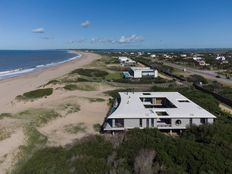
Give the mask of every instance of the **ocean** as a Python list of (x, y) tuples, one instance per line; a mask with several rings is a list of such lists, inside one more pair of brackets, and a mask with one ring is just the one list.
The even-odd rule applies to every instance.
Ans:
[(35, 50), (37, 51), (31, 50), (0, 50), (0, 80), (18, 76), (23, 74), (53, 66), (67, 62), (80, 57), (81, 56), (70, 51), (64, 50)]

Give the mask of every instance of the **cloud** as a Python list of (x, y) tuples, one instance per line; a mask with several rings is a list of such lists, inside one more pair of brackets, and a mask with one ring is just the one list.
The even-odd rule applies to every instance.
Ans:
[(82, 26), (80, 27), (87, 28), (91, 25), (91, 22), (87, 20), (85, 21), (80, 24)]
[(121, 36), (119, 40), (118, 39), (118, 43), (122, 44), (126, 44), (131, 43), (140, 42), (144, 41), (144, 37), (143, 36), (139, 36), (134, 34), (135, 35), (125, 36)]
[(31, 32), (36, 33), (45, 33), (45, 29), (43, 28), (36, 28), (31, 30), (33, 31)]

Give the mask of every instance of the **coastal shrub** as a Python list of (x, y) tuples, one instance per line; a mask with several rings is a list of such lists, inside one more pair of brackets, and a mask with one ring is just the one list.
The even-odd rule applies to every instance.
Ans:
[(64, 86), (65, 91), (66, 90), (71, 90), (69, 91), (76, 90), (78, 89), (77, 85), (73, 84), (68, 84)]
[(65, 91), (66, 90), (71, 90), (69, 91), (76, 90), (91, 91), (93, 91), (97, 88), (96, 87), (94, 84), (80, 83), (79, 84), (75, 85), (77, 84), (68, 84), (64, 86)]
[(94, 124), (93, 127), (94, 131), (99, 132), (101, 131), (101, 126), (98, 122), (97, 124)]
[(52, 84), (53, 85), (60, 83), (60, 81), (55, 79), (56, 80), (52, 80), (48, 82), (45, 86), (48, 85)]
[(53, 92), (53, 88), (42, 88), (44, 89), (39, 89), (24, 93), (25, 94), (16, 97), (16, 99), (23, 100), (32, 99), (36, 99), (46, 97), (52, 94)]
[(14, 174), (29, 174), (34, 173), (32, 174), (52, 173), (61, 174), (76, 173), (87, 174), (92, 173), (97, 174), (108, 173), (109, 171), (107, 161), (107, 157), (111, 154), (112, 150), (112, 145), (108, 142), (105, 141), (103, 137), (97, 136), (91, 136), (93, 137), (88, 137), (84, 139), (80, 142), (73, 144), (71, 148), (55, 147), (47, 147), (40, 150), (34, 153), (30, 159), (23, 164), (21, 166)]
[(83, 133), (86, 132), (86, 127), (84, 123), (78, 123), (76, 124), (71, 124), (67, 125), (64, 127), (66, 132), (73, 134), (79, 133)]
[(73, 71), (69, 74), (76, 74), (76, 73), (80, 75), (91, 77), (104, 77), (108, 75), (108, 72), (96, 69), (77, 69)]
[(51, 120), (58, 117), (61, 117), (61, 115), (55, 111), (51, 109), (43, 109), (39, 108), (37, 109), (31, 109), (23, 111), (13, 116), (17, 117), (15, 118), (23, 119), (29, 122), (30, 122), (31, 125), (39, 126), (46, 123)]
[(188, 77), (187, 80), (187, 81), (195, 83), (199, 83), (202, 82), (203, 84), (207, 84), (208, 82), (208, 80), (203, 77), (199, 75), (192, 75)]

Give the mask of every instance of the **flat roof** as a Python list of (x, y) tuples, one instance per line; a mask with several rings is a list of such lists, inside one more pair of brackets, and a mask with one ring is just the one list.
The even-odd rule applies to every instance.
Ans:
[[(181, 94), (177, 92), (119, 92), (119, 93), (121, 100), (116, 110), (107, 117), (110, 118), (216, 118), (215, 116), (204, 109), (187, 98)], [(144, 104), (148, 104), (150, 103), (143, 102), (139, 99), (142, 98), (165, 98), (169, 100), (175, 107), (173, 108), (145, 108)], [(166, 114), (164, 115), (160, 114), (160, 112), (166, 112)]]
[(155, 71), (149, 67), (132, 67), (129, 69), (135, 70), (133, 71), (139, 70), (143, 71), (144, 70), (151, 70)]

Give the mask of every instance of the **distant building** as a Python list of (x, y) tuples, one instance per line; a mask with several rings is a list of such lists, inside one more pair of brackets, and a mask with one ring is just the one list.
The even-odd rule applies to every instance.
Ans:
[(194, 56), (193, 59), (193, 60), (198, 61), (202, 61), (204, 59), (202, 57), (198, 57)]
[(120, 92), (118, 97), (115, 101), (111, 111), (108, 116), (105, 122), (103, 127), (104, 131), (111, 131), (109, 132), (121, 131), (136, 128), (157, 128), (160, 130), (167, 130), (171, 131), (176, 130), (183, 130), (193, 125), (197, 125), (212, 124), (216, 117), (190, 100), (184, 96), (177, 92)]
[(156, 54), (153, 54), (149, 57), (155, 58), (156, 56)]
[(158, 71), (156, 70), (154, 70), (148, 67), (130, 67), (129, 71), (127, 72), (123, 72), (124, 77), (127, 78), (133, 78), (137, 79), (135, 78), (151, 77), (157, 78), (158, 76)]
[(137, 63), (135, 61), (127, 57), (119, 57), (118, 59), (120, 63), (120, 64), (125, 65), (134, 65)]
[(188, 56), (185, 54), (181, 54), (180, 57), (185, 58)]
[(218, 56), (217, 55), (216, 60), (221, 61), (225, 61), (227, 59), (223, 56)]

